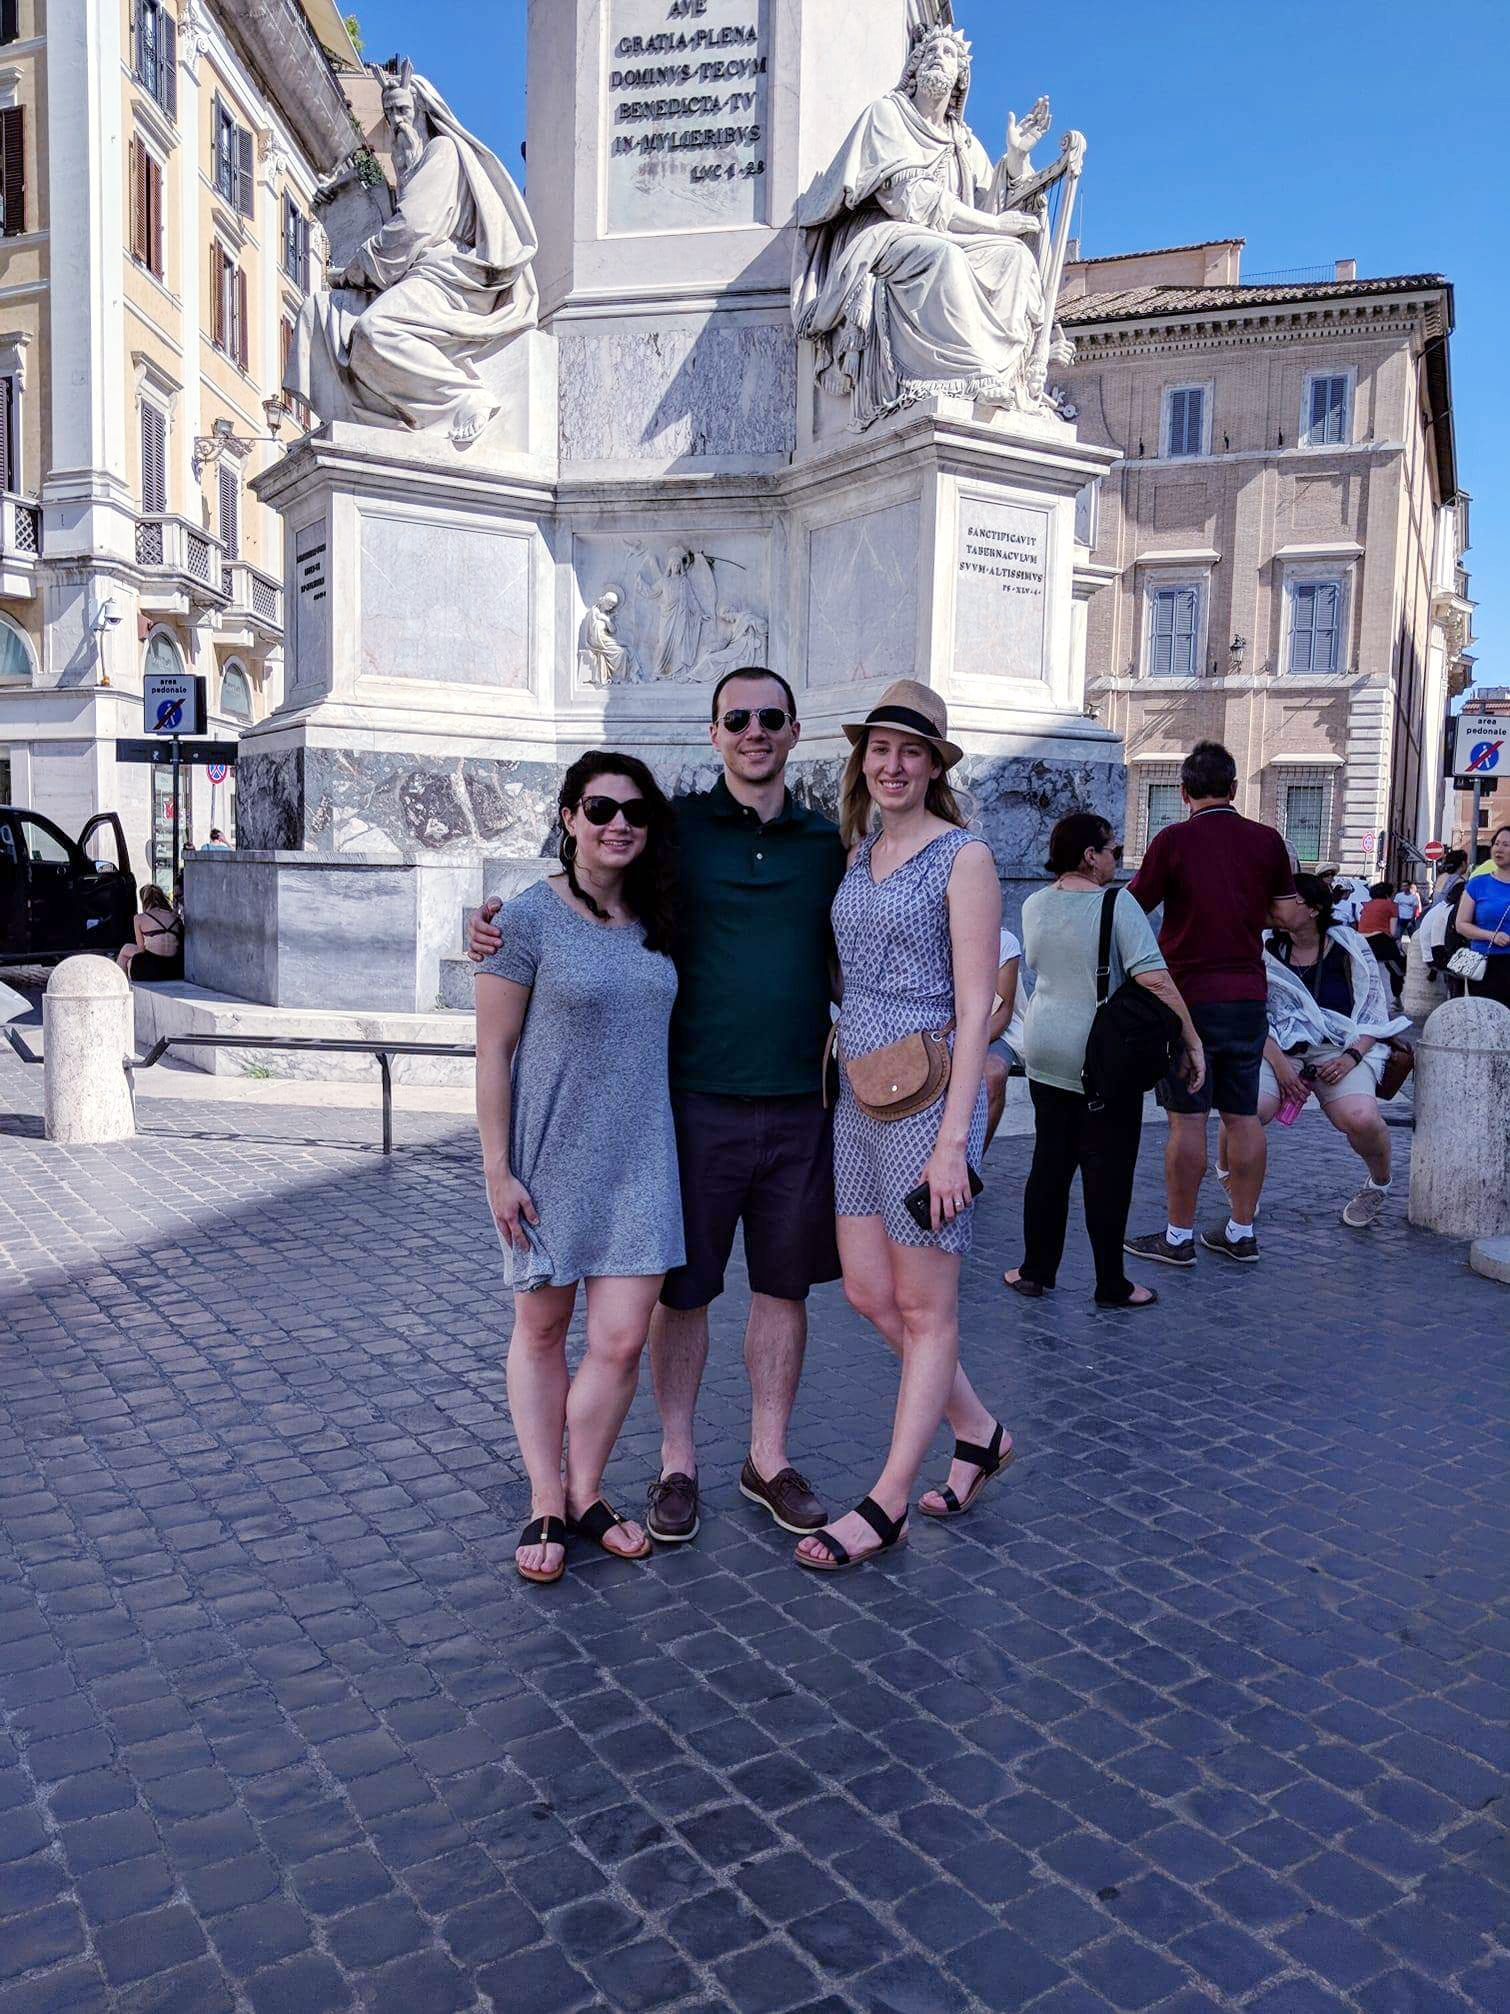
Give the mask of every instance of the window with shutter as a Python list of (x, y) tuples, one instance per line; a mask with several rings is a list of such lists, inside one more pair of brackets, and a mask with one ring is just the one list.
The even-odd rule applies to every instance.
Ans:
[(226, 349), (226, 289), (225, 282), (226, 258), (218, 240), (212, 240), (210, 255), (211, 340), (214, 347), (222, 351)]
[(1348, 433), (1347, 416), (1349, 381), (1346, 373), (1314, 375), (1308, 378), (1303, 437), (1304, 444), (1314, 446), (1341, 444), (1346, 441)]
[(160, 163), (143, 149), (145, 231), (146, 235), (146, 262), (153, 275), (161, 279), (163, 272), (164, 211), (163, 206), (163, 175)]
[(249, 219), (254, 215), (254, 180), (253, 141), (251, 132), (237, 125), (236, 129), (237, 165), (235, 203), (239, 212)]
[(1341, 587), (1337, 581), (1295, 582), (1291, 590), (1291, 631), (1288, 667), (1291, 673), (1322, 674), (1338, 671), (1340, 662), (1340, 643)]
[(1198, 672), (1197, 656), (1200, 592), (1198, 587), (1191, 585), (1160, 588), (1152, 592), (1150, 622), (1150, 667), (1152, 675), (1158, 677), (1192, 677)]
[(13, 492), (19, 489), (17, 422), (18, 403), (14, 376), (0, 376), (0, 491)]
[(1204, 410), (1205, 388), (1200, 386), (1174, 388), (1167, 393), (1165, 453), (1167, 457), (1185, 457), (1201, 455), (1204, 447)]
[(24, 107), (13, 106), (0, 110), (0, 213), (3, 217), (3, 236), (20, 235), (25, 229), (25, 186)]
[(132, 138), (128, 150), (128, 182), (130, 213), (130, 251), (133, 258), (141, 262), (146, 262), (147, 246), (144, 182), (145, 151), (139, 140)]
[(249, 351), (247, 277), (244, 268), (238, 267), (234, 269), (234, 303), (235, 343), (232, 353), (235, 361), (244, 372), (249, 366)]
[(176, 53), (176, 23), (160, 0), (136, 0), (135, 73), (138, 80), (163, 110), (176, 119), (177, 110)]
[(219, 530), (225, 558), (232, 561), (239, 556), (239, 481), (235, 471), (221, 466), (218, 472), (219, 502)]
[(217, 193), (232, 203), (235, 195), (234, 122), (224, 102), (217, 94), (213, 100), (212, 115), (212, 180)]
[(162, 409), (145, 400), (140, 405), (141, 469), (141, 505), (144, 514), (153, 515), (166, 512), (166, 416)]
[(308, 291), (308, 221), (290, 198), (284, 197), (283, 272), (302, 291)]

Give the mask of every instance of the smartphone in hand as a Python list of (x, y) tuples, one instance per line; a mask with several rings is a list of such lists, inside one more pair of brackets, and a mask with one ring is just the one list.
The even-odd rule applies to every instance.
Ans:
[[(932, 1232), (931, 1198), (928, 1184), (924, 1181), (903, 1199), (903, 1205), (921, 1231)], [(983, 1192), (984, 1182), (973, 1167), (966, 1167), (972, 1200)]]

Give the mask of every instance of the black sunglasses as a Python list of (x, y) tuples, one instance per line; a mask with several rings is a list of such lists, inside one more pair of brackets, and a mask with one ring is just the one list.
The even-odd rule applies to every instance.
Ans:
[(608, 826), (616, 815), (622, 814), (627, 823), (636, 830), (643, 830), (649, 825), (652, 809), (643, 797), (623, 800), (600, 794), (582, 797), (579, 809), (588, 822), (597, 829)]
[(743, 733), (748, 727), (752, 718), (757, 719), (761, 727), (769, 733), (776, 733), (782, 730), (793, 717), (784, 707), (767, 706), (756, 709), (744, 708), (731, 708), (722, 715), (721, 724), (724, 730), (737, 735)]

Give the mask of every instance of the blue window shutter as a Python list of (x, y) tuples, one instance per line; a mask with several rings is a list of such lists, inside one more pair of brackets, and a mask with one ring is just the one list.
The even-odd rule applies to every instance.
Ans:
[(1319, 672), (1334, 672), (1338, 669), (1339, 641), (1340, 592), (1336, 584), (1321, 584), (1314, 589), (1315, 604), (1312, 669)]
[(1314, 619), (1314, 588), (1299, 585), (1293, 592), (1290, 667), (1291, 672), (1306, 672), (1312, 668), (1312, 654)]
[(1153, 597), (1151, 670), (1153, 676), (1168, 676), (1171, 672), (1173, 657), (1174, 608), (1175, 596), (1172, 590), (1158, 590)]
[(1175, 635), (1174, 670), (1176, 676), (1194, 676), (1197, 669), (1195, 658), (1197, 637), (1198, 597), (1195, 588), (1177, 590), (1175, 598)]
[(1311, 382), (1310, 407), (1307, 432), (1309, 441), (1313, 444), (1325, 441), (1328, 379), (1314, 378)]
[(177, 120), (178, 102), (176, 40), (176, 23), (165, 11), (161, 16), (159, 25), (160, 45), (160, 74), (162, 87), (159, 94), (161, 102), (170, 119)]

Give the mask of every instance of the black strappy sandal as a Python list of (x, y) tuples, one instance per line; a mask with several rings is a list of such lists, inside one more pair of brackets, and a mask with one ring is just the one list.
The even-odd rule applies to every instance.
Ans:
[(867, 1522), (881, 1540), (880, 1546), (857, 1557), (851, 1555), (841, 1542), (824, 1529), (804, 1536), (817, 1539), (829, 1550), (829, 1560), (817, 1560), (797, 1551), (795, 1557), (799, 1565), (819, 1572), (835, 1572), (854, 1567), (906, 1543), (907, 1512), (893, 1521), (869, 1495), (853, 1508)]
[(970, 1462), (980, 1471), (963, 1499), (959, 1499), (947, 1482), (934, 1488), (934, 1493), (943, 1498), (948, 1508), (935, 1510), (920, 1502), (918, 1508), (923, 1515), (939, 1519), (959, 1517), (967, 1513), (987, 1483), (1011, 1465), (1016, 1455), (1015, 1444), (1003, 1451), (1001, 1446), (1006, 1429), (998, 1421), (989, 1446), (956, 1440), (952, 1459)]
[(534, 1518), (525, 1527), (518, 1542), (520, 1547), (555, 1544), (563, 1547), (563, 1558), (554, 1571), (527, 1569), (516, 1560), (516, 1572), (527, 1581), (539, 1584), (552, 1584), (561, 1578), (565, 1570), (564, 1550), (568, 1534), (566, 1523), (560, 1518), (550, 1515)]
[(644, 1537), (640, 1550), (623, 1551), (605, 1546), (604, 1539), (607, 1532), (628, 1522), (607, 1503), (606, 1499), (599, 1497), (579, 1518), (568, 1515), (565, 1522), (568, 1530), (589, 1541), (614, 1559), (625, 1560), (641, 1560), (649, 1557), (653, 1549), (649, 1536)]

